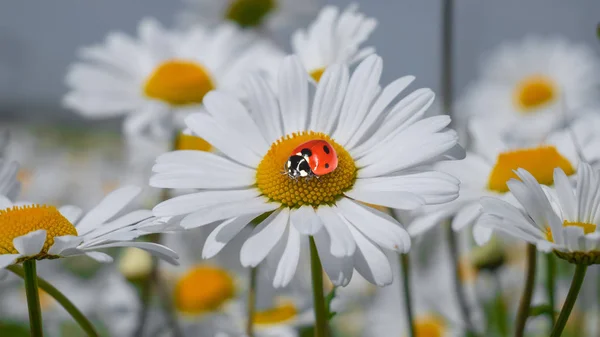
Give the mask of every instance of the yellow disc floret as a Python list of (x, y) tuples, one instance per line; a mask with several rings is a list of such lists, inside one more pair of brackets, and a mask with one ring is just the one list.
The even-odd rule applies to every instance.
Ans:
[(519, 82), (515, 91), (514, 96), (515, 103), (520, 111), (527, 113), (540, 108), (550, 103), (556, 99), (557, 95), (557, 89), (553, 81), (547, 77), (542, 75), (535, 75), (528, 77)]
[(62, 215), (55, 207), (44, 205), (32, 205), (28, 206), (16, 206), (4, 210), (0, 210), (0, 254), (19, 254), (13, 245), (13, 240), (16, 238), (38, 230), (46, 230), (46, 240), (40, 253), (33, 258), (39, 259), (54, 258), (48, 255), (48, 250), (54, 243), (54, 238), (58, 236), (72, 235), (76, 236), (77, 232), (73, 224)]
[(182, 277), (178, 281), (175, 287), (175, 291), (174, 296), (176, 307), (180, 312), (190, 314), (199, 314), (219, 310), (226, 301), (234, 297), (235, 293), (235, 284), (233, 279), (227, 271), (215, 266), (201, 265), (192, 268)]
[(552, 185), (554, 168), (558, 167), (562, 169), (566, 175), (572, 175), (575, 171), (571, 163), (566, 158), (562, 156), (554, 146), (542, 146), (540, 147), (515, 150), (506, 152), (499, 154), (495, 165), (493, 168), (488, 181), (488, 189), (503, 193), (509, 190), (506, 183), (512, 178), (517, 178), (514, 170), (521, 168), (526, 170), (532, 174), (540, 184), (547, 185)]
[(294, 304), (290, 302), (291, 303), (283, 303), (274, 307), (270, 308), (266, 310), (258, 311), (254, 314), (253, 318), (253, 322), (258, 325), (267, 325), (278, 324), (286, 322), (296, 318), (298, 311)]
[(201, 103), (204, 97), (207, 93), (215, 88), (214, 83), (208, 71), (201, 65), (194, 62), (179, 60), (170, 60), (159, 65), (148, 78), (143, 89), (146, 96), (163, 101), (171, 105), (176, 106)]
[(416, 318), (414, 324), (416, 337), (441, 337), (445, 335), (445, 324), (441, 319), (436, 316), (430, 315), (424, 315)]
[[(280, 203), (285, 207), (296, 208), (305, 205), (310, 205), (317, 207), (324, 204), (331, 205), (343, 196), (343, 192), (350, 190), (356, 179), (357, 168), (353, 159), (347, 151), (325, 134), (310, 131), (288, 135), (273, 143), (270, 149), (258, 166), (256, 178), (258, 190), (272, 201)], [(296, 147), (310, 140), (325, 140), (334, 147), (338, 157), (338, 166), (334, 171), (323, 176), (293, 179), (284, 172), (284, 165)]]
[(325, 71), (325, 68), (321, 68), (314, 70), (309, 73), (310, 76), (318, 83), (320, 80)]

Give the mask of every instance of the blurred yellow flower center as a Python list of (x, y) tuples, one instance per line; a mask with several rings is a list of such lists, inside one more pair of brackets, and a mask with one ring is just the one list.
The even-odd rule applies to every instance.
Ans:
[(500, 153), (495, 165), (493, 168), (488, 181), (488, 189), (498, 192), (504, 193), (509, 191), (508, 187), (506, 183), (512, 178), (518, 178), (513, 171), (519, 168), (525, 169), (534, 176), (539, 183), (545, 185), (552, 185), (554, 168), (558, 167), (562, 169), (566, 175), (572, 175), (575, 171), (571, 163), (564, 157), (560, 154), (554, 146), (541, 146), (541, 147), (522, 149)]
[(256, 27), (261, 25), (268, 14), (276, 8), (276, 0), (232, 0), (226, 11), (225, 16), (228, 20), (234, 21), (242, 27)]
[(265, 325), (282, 323), (291, 320), (297, 316), (298, 312), (295, 306), (291, 303), (285, 303), (269, 309), (261, 311), (257, 311), (254, 315), (253, 320), (255, 324), (260, 325)]
[(165, 62), (158, 66), (148, 78), (144, 87), (144, 92), (146, 96), (163, 101), (172, 105), (177, 106), (201, 103), (205, 94), (214, 89), (215, 86), (208, 71), (198, 63), (180, 60), (171, 60)]
[(200, 265), (190, 269), (183, 277), (179, 279), (175, 287), (175, 292), (174, 297), (177, 309), (181, 312), (189, 314), (198, 314), (217, 310), (228, 300), (234, 297), (235, 293), (235, 286), (234, 281), (228, 272), (215, 266)]
[(209, 152), (212, 150), (211, 144), (206, 141), (202, 138), (197, 136), (181, 133), (179, 133), (177, 137), (176, 146), (176, 150), (193, 150)]
[(525, 112), (530, 112), (539, 108), (555, 100), (557, 96), (557, 89), (555, 83), (549, 78), (542, 75), (534, 75), (524, 79), (518, 83), (514, 96), (515, 102), (520, 111)]
[[(579, 222), (569, 222), (565, 220), (563, 223), (563, 227), (567, 227), (572, 226), (583, 228), (584, 234), (588, 234), (592, 233), (596, 231), (596, 226), (595, 224)], [(554, 242), (552, 232), (550, 227), (549, 226), (546, 230), (546, 237), (548, 241), (553, 242)]]
[(445, 325), (443, 321), (436, 317), (427, 315), (427, 316), (416, 317), (414, 324), (416, 337), (442, 337), (445, 332)]
[(32, 205), (30, 206), (17, 206), (4, 210), (0, 210), (0, 254), (19, 254), (13, 245), (13, 240), (16, 238), (38, 230), (46, 230), (46, 240), (40, 253), (34, 257), (37, 259), (54, 258), (48, 255), (48, 250), (54, 243), (54, 238), (58, 236), (72, 235), (76, 237), (77, 233), (75, 228), (55, 207), (44, 205)]
[[(257, 168), (256, 183), (259, 190), (272, 201), (281, 203), (284, 207), (295, 208), (305, 205), (310, 205), (317, 207), (324, 204), (331, 205), (337, 200), (342, 197), (344, 192), (350, 190), (355, 181), (357, 169), (353, 159), (347, 151), (325, 134), (308, 131), (285, 136), (272, 144), (270, 149), (264, 157)], [(327, 141), (333, 146), (338, 156), (338, 167), (332, 172), (319, 177), (305, 177), (294, 179), (285, 174), (284, 166), (295, 148), (308, 141), (318, 139)]]
[(325, 71), (325, 68), (319, 68), (321, 69), (317, 69), (310, 72), (309, 75), (318, 83), (320, 80), (322, 76)]
[(464, 256), (459, 259), (458, 268), (459, 279), (465, 283), (470, 283), (474, 282), (477, 278), (478, 273), (473, 264), (469, 256)]
[(122, 251), (118, 266), (119, 271), (129, 280), (140, 280), (150, 274), (153, 262), (152, 257), (148, 252), (140, 249), (129, 247)]

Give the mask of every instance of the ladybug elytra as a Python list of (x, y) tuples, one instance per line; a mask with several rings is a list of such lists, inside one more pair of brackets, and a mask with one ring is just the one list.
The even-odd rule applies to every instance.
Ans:
[(316, 176), (322, 176), (336, 170), (338, 163), (338, 158), (335, 150), (326, 140), (311, 140), (300, 145), (293, 151), (285, 165), (285, 172), (292, 178)]

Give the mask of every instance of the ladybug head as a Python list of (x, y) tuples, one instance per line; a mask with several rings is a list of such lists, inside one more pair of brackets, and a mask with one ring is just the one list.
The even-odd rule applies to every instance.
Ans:
[(304, 157), (300, 155), (291, 155), (285, 165), (285, 172), (292, 178), (307, 177), (313, 174), (308, 163)]

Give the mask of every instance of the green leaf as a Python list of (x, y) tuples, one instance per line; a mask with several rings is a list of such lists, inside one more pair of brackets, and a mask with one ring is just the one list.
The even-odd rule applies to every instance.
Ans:
[(334, 287), (330, 293), (325, 297), (325, 304), (327, 312), (329, 316), (329, 318), (327, 319), (331, 320), (337, 313), (331, 311), (331, 303), (334, 298), (336, 293), (337, 287)]

